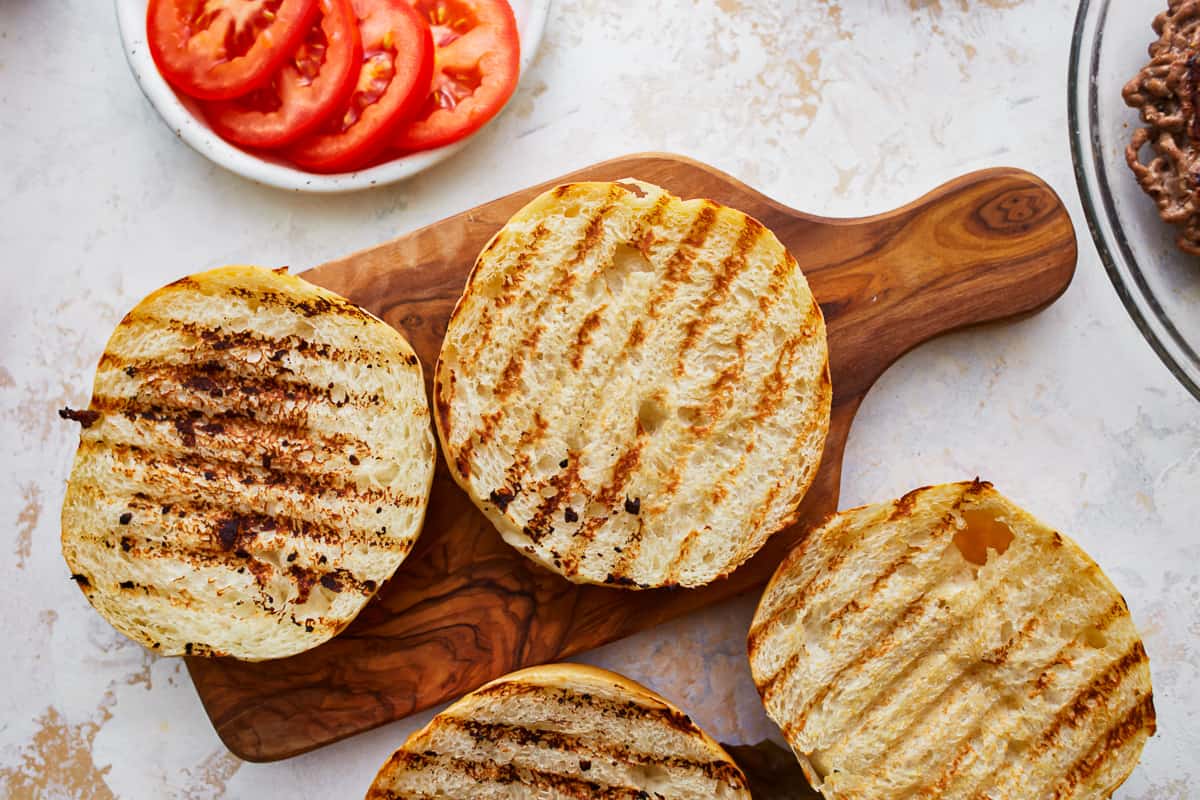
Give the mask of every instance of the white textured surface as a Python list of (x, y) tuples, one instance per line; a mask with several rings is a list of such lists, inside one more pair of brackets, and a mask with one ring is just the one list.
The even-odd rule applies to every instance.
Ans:
[[(1075, 537), (1103, 564), (1128, 599), (1151, 658), (1161, 728), (1119, 798), (1159, 800), (1200, 796), (1200, 565), (1200, 406), (1175, 384), (1125, 316), (1087, 237), (1071, 173), (1065, 118), (1066, 61), (1074, 5), (1068, 0), (850, 0), (801, 4), (728, 0), (651, 3), (557, 0), (541, 53), (510, 111), (459, 156), (404, 185), (346, 197), (299, 197), (253, 185), (220, 170), (174, 139), (141, 96), (127, 71), (107, 2), (11, 0), (0, 5), (0, 516), (7, 523), (1, 572), (5, 647), (0, 649), (0, 795), (18, 798), (248, 798), (361, 796), (386, 754), (428, 713), (281, 764), (242, 764), (221, 749), (179, 661), (152, 658), (108, 628), (71, 583), (58, 551), (58, 510), (77, 430), (54, 417), (57, 407), (87, 402), (92, 370), (112, 325), (143, 293), (182, 274), (233, 261), (310, 266), (592, 161), (647, 148), (676, 151), (705, 160), (789, 204), (818, 214), (855, 215), (891, 208), (966, 170), (1005, 163), (1039, 172), (1066, 198), (1081, 235), (1079, 270), (1070, 291), (1048, 311), (1025, 321), (961, 333), (922, 347), (890, 370), (867, 398), (846, 451), (843, 506), (888, 498), (920, 484), (983, 475), (1043, 519)], [(723, 740), (753, 741), (772, 733), (751, 686), (742, 648), (752, 602), (743, 600), (586, 655), (662, 691)]]

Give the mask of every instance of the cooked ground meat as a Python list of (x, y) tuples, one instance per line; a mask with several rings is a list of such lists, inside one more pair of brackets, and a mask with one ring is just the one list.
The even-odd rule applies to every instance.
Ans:
[[(1155, 202), (1163, 220), (1181, 227), (1176, 244), (1186, 252), (1200, 256), (1200, 125), (1196, 105), (1200, 88), (1200, 0), (1169, 0), (1168, 9), (1154, 19), (1153, 28), (1160, 38), (1149, 47), (1150, 62), (1122, 89), (1126, 105), (1138, 109), (1146, 127), (1136, 130), (1126, 150), (1126, 159), (1142, 188)], [(1147, 144), (1153, 149), (1153, 158), (1147, 163), (1141, 162), (1141, 151)]]

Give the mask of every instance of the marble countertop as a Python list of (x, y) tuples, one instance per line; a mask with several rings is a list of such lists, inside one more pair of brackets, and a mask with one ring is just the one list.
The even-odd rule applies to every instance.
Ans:
[[(650, 149), (678, 152), (711, 163), (787, 204), (818, 214), (850, 216), (887, 210), (971, 169), (1008, 164), (1037, 172), (1063, 196), (1080, 233), (1079, 268), (1069, 292), (1039, 316), (946, 336), (907, 355), (872, 390), (858, 415), (845, 457), (842, 506), (892, 498), (917, 485), (981, 476), (1090, 550), (1126, 596), (1151, 658), (1160, 730), (1118, 798), (1200, 798), (1200, 539), (1200, 406), (1172, 379), (1126, 316), (1089, 240), (1072, 174), (1066, 123), (1067, 59), (1074, 4), (1066, 0), (816, 0), (801, 4), (743, 0), (672, 0), (662, 3), (556, 0), (542, 50), (508, 112), (459, 156), (405, 184), (347, 196), (299, 196), (249, 184), (193, 154), (160, 123), (125, 68), (111, 5), (93, 0), (9, 0), (0, 5), (0, 480), (4, 648), (0, 649), (0, 795), (13, 798), (228, 798), (361, 797), (381, 762), (429, 712), (283, 763), (245, 764), (225, 751), (206, 718), (180, 660), (154, 657), (109, 628), (70, 581), (59, 551), (58, 511), (78, 429), (57, 419), (58, 407), (86, 405), (93, 368), (113, 325), (146, 292), (185, 273), (236, 261), (305, 268), (608, 156)], [(745, 598), (581, 656), (650, 685), (683, 707), (722, 741), (753, 742), (775, 733), (756, 699), (743, 652), (752, 601)]]

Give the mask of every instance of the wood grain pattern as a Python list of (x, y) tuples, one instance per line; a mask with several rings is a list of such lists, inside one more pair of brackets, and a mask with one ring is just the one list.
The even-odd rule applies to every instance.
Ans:
[(811, 524), (837, 509), (842, 455), (850, 424), (863, 396), (884, 369), (913, 346), (953, 329), (1031, 312), (1053, 301), (1069, 285), (1076, 262), (1075, 236), (1068, 215), (1054, 192), (1036, 177), (1015, 169), (989, 169), (957, 179), (897, 211), (861, 219), (825, 219), (797, 212), (704, 165), (674, 156), (647, 153), (606, 162), (484, 205), (382, 245), (309, 270), (304, 277), (347, 296), (404, 332), (423, 361), (430, 380), (446, 323), (477, 253), (508, 217), (544, 188), (569, 180), (615, 180), (629, 176), (656, 183), (684, 198), (705, 197), (742, 209), (771, 228), (799, 261), (827, 318), (835, 402), (823, 460), (796, 526), (775, 535), (757, 556), (725, 580), (701, 589), (636, 592), (573, 584), (536, 566), (506, 544), (439, 464), (424, 532), (413, 554), (345, 633), (312, 651), (288, 659), (254, 664), (224, 659), (188, 659), (189, 670), (215, 729), (232, 752), (249, 761), (268, 761), (292, 756), (454, 698), (497, 676), (528, 665), (559, 660), (763, 585), (781, 558)]

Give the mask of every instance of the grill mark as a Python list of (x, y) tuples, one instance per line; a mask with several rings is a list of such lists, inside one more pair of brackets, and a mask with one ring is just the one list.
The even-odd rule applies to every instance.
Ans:
[[(453, 404), (456, 388), (456, 377), (452, 369), (446, 367), (446, 373), (449, 377), (444, 382), (441, 378), (443, 364), (439, 361), (435, 375), (435, 387), (433, 393), (433, 412), (440, 423), (443, 439), (447, 442), (453, 441), (453, 431), (451, 418)], [(469, 477), (469, 472), (461, 474)]]
[(815, 695), (807, 700), (794, 721), (784, 727), (785, 736), (790, 740), (805, 728), (808, 716), (812, 709), (827, 697), (836, 682), (844, 678), (851, 670), (876, 658), (892, 649), (897, 631), (904, 628), (912, 620), (920, 617), (925, 611), (928, 604), (925, 600), (928, 594), (924, 593), (906, 607), (905, 611), (897, 617), (887, 632), (873, 645), (860, 652), (856, 659), (841, 668), (817, 691)]
[[(124, 591), (134, 591), (170, 607), (186, 612), (194, 612), (196, 601), (194, 596), (180, 592), (168, 593), (156, 585), (127, 581), (122, 584), (112, 583), (109, 591), (100, 593), (95, 599), (102, 604), (121, 600), (120, 594)], [(161, 644), (150, 641), (147, 637), (156, 635), (144, 630), (135, 629), (129, 632), (130, 637), (142, 642), (144, 646), (157, 648)], [(207, 644), (193, 643), (188, 646), (194, 648), (185, 652), (190, 655), (201, 655), (205, 654), (224, 655), (224, 653), (212, 649)], [(93, 596), (89, 594), (87, 599), (92, 600)]]
[[(633, 444), (620, 456), (614, 465), (609, 483), (593, 495), (585, 499), (584, 508), (591, 502), (597, 503), (607, 509), (611, 508), (624, 497), (624, 490), (640, 462), (641, 452), (644, 445), (644, 433), (639, 427), (637, 436)], [(589, 517), (573, 535), (567, 549), (561, 557), (564, 562), (576, 563), (583, 555), (600, 527), (608, 521), (608, 515)]]
[[(78, 489), (93, 499), (118, 499), (133, 511), (146, 513), (154, 518), (164, 517), (170, 520), (171, 544), (182, 541), (181, 533), (193, 533), (197, 541), (209, 539), (218, 522), (231, 517), (253, 521), (257, 532), (339, 547), (367, 544), (378, 550), (395, 550), (407, 546), (392, 538), (376, 536), (377, 529), (350, 526), (344, 519), (337, 525), (322, 520), (312, 520), (284, 513), (268, 514), (202, 497), (197, 497), (170, 503), (166, 512), (161, 511), (162, 504), (149, 498), (128, 497), (107, 492), (93, 484)], [(153, 541), (139, 533), (139, 525), (120, 530), (122, 549), (137, 554), (136, 542)], [(256, 537), (238, 537), (234, 545), (224, 546), (223, 550), (245, 549), (244, 541), (255, 541)], [(126, 549), (124, 539), (129, 539), (136, 544)]]
[(701, 533), (701, 529), (693, 529), (684, 537), (677, 551), (676, 557), (668, 570), (666, 578), (668, 584), (672, 584), (677, 583), (683, 568), (692, 548), (698, 540)]
[[(336, 497), (350, 502), (394, 505), (398, 507), (414, 507), (421, 503), (420, 498), (393, 492), (389, 489), (362, 488), (344, 481), (337, 474), (301, 473), (278, 469), (265, 469), (249, 463), (208, 454), (204, 458), (194, 454), (171, 455), (164, 458), (162, 453), (148, 451), (136, 445), (118, 444), (102, 440), (92, 440), (80, 443), (80, 452), (109, 450), (122, 467), (143, 472), (151, 476), (169, 469), (186, 478), (178, 488), (182, 493), (189, 490), (212, 494), (223, 494), (235, 499), (244, 491), (241, 487), (251, 485), (288, 488), (306, 498)], [(164, 485), (160, 479), (143, 478), (140, 482), (160, 488)], [(239, 488), (223, 490), (222, 483), (237, 484)], [(204, 472), (212, 473), (213, 479), (207, 479)], [(247, 478), (253, 478), (253, 482), (247, 483)]]
[(976, 726), (964, 740), (947, 766), (936, 781), (921, 789), (921, 796), (938, 796), (942, 793), (957, 774), (967, 756), (971, 753), (973, 749), (971, 741), (975, 736), (980, 726)]
[[(584, 349), (591, 341), (591, 335), (594, 329), (599, 326), (601, 317), (608, 305), (604, 305), (588, 314), (575, 335), (570, 357), (573, 367), (578, 370), (582, 365)], [(661, 217), (670, 201), (665, 195), (657, 201), (650, 211), (639, 222), (637, 231), (631, 239), (643, 239), (643, 233)], [(522, 431), (520, 438), (522, 449), (540, 441), (549, 426), (536, 410), (534, 416), (534, 431)], [(528, 527), (535, 532), (531, 537), (535, 542), (544, 537), (547, 519), (557, 508), (550, 504), (546, 513), (538, 513), (529, 523)], [(535, 491), (550, 485), (551, 481), (532, 484), (530, 488)], [(609, 378), (615, 366), (615, 359), (610, 363)], [(539, 512), (546, 505), (542, 504), (539, 508)], [(599, 274), (598, 270), (593, 274)], [(607, 379), (601, 385), (607, 383)]]
[(645, 258), (649, 259), (651, 250), (656, 240), (651, 228), (661, 223), (667, 209), (671, 202), (671, 197), (664, 193), (655, 202), (648, 213), (644, 216), (636, 232), (630, 236), (630, 242)]
[(156, 361), (141, 369), (138, 397), (149, 395), (154, 399), (179, 408), (202, 409), (213, 407), (222, 411), (248, 413), (252, 410), (269, 412), (283, 420), (305, 420), (304, 414), (310, 409), (324, 405), (332, 414), (348, 406), (358, 409), (388, 405), (388, 398), (382, 392), (358, 393), (342, 387), (345, 397), (340, 402), (333, 399), (334, 386), (315, 386), (309, 383), (289, 380), (278, 374), (247, 374), (240, 371), (240, 365), (211, 361), (201, 364), (166, 364)]
[[(647, 302), (646, 309), (650, 318), (657, 319), (660, 309), (674, 295), (678, 285), (687, 280), (698, 249), (704, 245), (717, 220), (717, 211), (719, 207), (709, 201), (704, 201), (704, 205), (690, 224), (688, 231), (665, 264), (664, 274)], [(610, 577), (626, 576), (628, 572), (627, 565), (633, 563), (642, 545), (642, 526), (639, 524), (637, 536), (631, 538), (624, 544), (622, 556)], [(638, 352), (645, 341), (647, 333), (643, 320), (637, 319), (631, 327), (630, 333), (623, 344), (619, 358), (613, 360), (613, 364)], [(655, 205), (647, 217), (640, 229), (639, 249), (647, 256), (651, 243), (646, 238), (649, 234), (646, 230), (660, 219), (671, 199), (664, 196)], [(587, 535), (590, 541), (593, 531)]]
[(483, 415), (481, 426), (468, 437), (467, 441), (470, 442), (476, 439), (482, 444), (490, 441), (491, 437), (495, 430), (497, 424), (503, 415), (503, 411), (497, 411), (490, 414)]
[(528, 524), (526, 535), (537, 544), (549, 533), (548, 529), (553, 518), (557, 513), (562, 503), (567, 502), (579, 482), (579, 465), (577, 459), (569, 455), (567, 467), (562, 471), (553, 475), (546, 484), (555, 488), (556, 492), (552, 497), (543, 498)]
[(621, 700), (606, 698), (590, 693), (556, 687), (512, 681), (486, 686), (476, 692), (476, 696), (507, 698), (525, 695), (539, 695), (543, 699), (571, 709), (585, 708), (611, 719), (648, 721), (663, 725), (683, 734), (698, 735), (702, 732), (687, 714), (663, 705), (646, 706), (632, 700)]
[[(768, 312), (773, 303), (782, 293), (788, 276), (799, 272), (799, 266), (792, 255), (785, 250), (785, 255), (783, 261), (777, 261), (772, 267), (772, 276), (763, 294), (757, 300), (760, 309), (765, 316)], [(815, 301), (811, 302), (815, 305)]]
[[(494, 783), (525, 786), (538, 789), (537, 794), (552, 791), (583, 800), (590, 798), (610, 798), (614, 800), (644, 800), (647, 796), (644, 791), (627, 787), (606, 786), (596, 782), (527, 767), (519, 768), (510, 763), (478, 762), (441, 754), (414, 753), (400, 750), (389, 761), (389, 768), (401, 767), (413, 771), (431, 769), (462, 774), (475, 783)], [(408, 796), (389, 789), (374, 789), (367, 800), (399, 800)]]
[[(838, 527), (824, 536), (819, 537), (815, 534), (830, 523), (836, 514), (830, 514), (813, 529), (813, 533), (804, 537), (782, 561), (776, 572), (777, 578), (773, 578), (763, 596), (774, 594), (776, 579), (788, 576), (796, 565), (807, 557), (808, 551), (814, 544), (817, 539), (834, 535), (844, 529), (847, 523), (847, 517), (841, 517)], [(752, 651), (756, 650), (766, 628), (777, 616), (780, 607), (784, 605), (792, 595), (772, 605), (763, 607), (761, 612), (771, 611), (767, 617), (759, 620), (759, 611), (755, 615), (747, 639), (748, 650)], [(806, 585), (814, 579), (810, 577)]]
[(471, 474), (471, 463), (474, 447), (474, 440), (469, 438), (461, 444), (454, 458), (455, 467), (460, 475), (465, 479), (469, 478)]
[(734, 281), (746, 268), (748, 254), (764, 231), (763, 226), (751, 217), (744, 217), (733, 251), (722, 262), (720, 271), (714, 274), (713, 281), (695, 315), (684, 326), (684, 335), (680, 343), (673, 372), (676, 377), (681, 377), (685, 371), (685, 361), (689, 352), (704, 330), (712, 324), (712, 311), (730, 295)]
[[(871, 600), (900, 568), (910, 563), (917, 554), (925, 554), (938, 545), (937, 533), (930, 537), (926, 548), (918, 549), (907, 546), (901, 554), (890, 562), (875, 578), (865, 595), (855, 595), (845, 604), (829, 616), (826, 623), (832, 623), (849, 614), (857, 613), (871, 606)], [(945, 531), (953, 519), (944, 517), (938, 531)], [(954, 509), (961, 506), (964, 498), (960, 498)], [(901, 502), (897, 502), (896, 509), (901, 508)], [(895, 519), (895, 512), (888, 518)]]
[[(1039, 627), (1041, 614), (1029, 618), (1016, 633), (1000, 646), (982, 656), (980, 661), (996, 667), (1004, 665), (1013, 651), (1030, 639), (1034, 631)], [(1048, 604), (1043, 603), (1043, 607)]]
[[(704, 246), (717, 220), (717, 206), (706, 200), (704, 205), (693, 220), (681, 243), (667, 260), (664, 269), (664, 274), (646, 306), (647, 314), (652, 318), (657, 319), (660, 311), (675, 293), (678, 285), (688, 280), (698, 249)], [(640, 346), (645, 337), (645, 330), (640, 326), (635, 326), (622, 349), (622, 353), (626, 352), (632, 347)]]
[[(1043, 669), (1034, 683), (1034, 691), (1030, 696), (1035, 697), (1041, 694), (1053, 681), (1052, 669), (1061, 664), (1069, 664), (1070, 660), (1066, 655), (1071, 646), (1077, 643), (1078, 639), (1074, 639), (1066, 644)], [(1128, 612), (1123, 600), (1118, 599), (1098, 618), (1092, 624), (1100, 630), (1106, 630), (1113, 622), (1122, 617)]]
[(166, 432), (156, 425), (150, 428), (142, 424), (134, 426), (139, 433), (148, 434), (152, 431), (166, 441), (172, 434), (179, 438), (182, 447), (197, 448), (197, 433), (203, 434), (209, 443), (202, 446), (216, 449), (223, 444), (231, 450), (248, 454), (257, 462), (264, 457), (283, 466), (290, 465), (300, 472), (318, 467), (314, 461), (307, 465), (294, 459), (281, 442), (294, 443), (297, 452), (307, 449), (320, 450), (326, 453), (341, 453), (351, 449), (360, 460), (371, 455), (369, 443), (350, 434), (338, 432), (330, 434), (319, 433), (300, 424), (261, 419), (248, 412), (232, 409), (197, 417), (192, 414), (200, 411), (170, 404), (171, 398), (165, 397), (162, 405), (152, 403), (141, 397), (119, 398), (100, 396), (92, 401), (108, 413), (119, 414), (132, 421), (143, 423), (166, 423)]
[[(559, 278), (539, 301), (534, 311), (529, 314), (529, 318), (535, 321), (534, 327), (527, 332), (519, 346), (511, 352), (494, 390), (495, 400), (502, 402), (516, 389), (526, 363), (536, 348), (545, 329), (546, 310), (554, 297), (566, 297), (577, 279), (573, 267), (578, 265), (599, 242), (605, 218), (614, 206), (615, 192), (621, 190), (614, 189), (609, 192), (609, 199), (589, 221), (582, 238), (573, 257)], [(502, 415), (498, 411), (492, 424), (492, 428)], [(473, 436), (481, 434), (478, 428)], [(487, 439), (480, 437), (481, 442)]]
[[(994, 667), (1001, 667), (1016, 647), (1030, 640), (1039, 617), (1045, 615), (1045, 609), (1059, 602), (1058, 591), (1069, 580), (1069, 576), (1063, 576), (1039, 605), (1036, 614), (1017, 632), (1005, 643), (990, 653), (979, 658), (981, 663)], [(960, 749), (960, 756), (953, 760), (954, 769), (945, 769), (930, 788), (940, 790), (948, 787), (958, 775), (957, 771), (969, 752), (973, 750), (972, 744), (978, 734), (991, 719), (993, 715), (989, 712), (978, 718)], [(979, 783), (984, 784), (1001, 769), (997, 767), (986, 774)], [(1013, 690), (1003, 691), (994, 708), (1004, 698), (1013, 697)], [(1080, 643), (1080, 634), (1076, 634), (1066, 646), (1071, 646)], [(1035, 679), (1028, 682), (1027, 686), (1034, 684)], [(1006, 733), (1013, 727), (1009, 726)], [(1086, 630), (1086, 624), (1081, 630)], [(997, 654), (1003, 654), (1002, 658)]]
[(631, 351), (637, 351), (645, 341), (645, 331), (642, 319), (636, 319), (631, 327), (630, 333), (622, 347), (621, 353), (621, 357)]
[[(375, 581), (358, 579), (348, 570), (341, 568), (330, 571), (293, 565), (281, 571), (273, 563), (260, 560), (241, 548), (235, 551), (227, 550), (218, 546), (214, 548), (183, 546), (167, 542), (147, 542), (149, 547), (134, 551), (133, 555), (143, 562), (159, 560), (185, 564), (193, 568), (221, 568), (240, 574), (248, 573), (260, 591), (257, 597), (248, 598), (255, 607), (274, 615), (279, 615), (306, 602), (315, 584), (320, 583), (329, 588), (328, 580), (335, 581), (339, 591), (350, 590), (370, 596), (378, 586)], [(200, 602), (212, 605), (211, 598), (193, 595), (185, 589), (154, 583), (123, 581), (118, 584), (111, 582), (119, 590), (133, 589), (174, 607), (193, 613)], [(273, 578), (287, 579), (297, 590), (297, 596), (285, 600), (282, 606), (276, 606), (273, 598), (266, 588)], [(322, 616), (310, 617), (301, 622), (290, 614), (291, 622), (311, 632), (316, 628), (339, 630), (346, 622)], [(100, 537), (84, 536), (81, 542), (100, 542)], [(194, 647), (208, 647), (195, 642)], [(201, 651), (188, 651), (194, 655)]]
[(558, 289), (552, 287), (549, 293), (565, 295), (566, 291), (574, 284), (574, 273), (568, 268), (580, 265), (603, 239), (603, 225), (608, 214), (614, 207), (621, 191), (615, 187), (610, 189), (605, 202), (597, 213), (590, 218), (572, 258), (568, 264), (563, 276), (557, 285)]
[[(862, 539), (858, 538), (849, 543), (843, 542), (837, 548), (825, 561), (822, 567), (814, 571), (805, 584), (794, 591), (775, 608), (770, 615), (751, 631), (749, 638), (750, 647), (755, 650), (761, 641), (771, 633), (785, 615), (794, 611), (799, 611), (805, 604), (810, 596), (829, 584), (829, 575), (834, 572), (855, 549)], [(826, 532), (822, 539), (836, 542), (849, 525), (850, 519), (847, 515), (839, 519), (836, 527)], [(808, 541), (817, 538), (812, 536), (806, 538), (804, 546), (806, 553), (808, 546)]]
[(1074, 796), (1073, 790), (1097, 773), (1109, 758), (1110, 754), (1116, 753), (1127, 744), (1144, 729), (1148, 729), (1147, 735), (1153, 735), (1156, 729), (1156, 721), (1152, 693), (1141, 694), (1139, 699), (1123, 718), (1110, 728), (1102, 741), (1097, 742), (1089, 753), (1077, 760), (1068, 771), (1056, 789), (1054, 797), (1059, 798)]
[(894, 504), (894, 509), (889, 517), (889, 521), (894, 521), (911, 516), (918, 500), (922, 494), (933, 488), (929, 486), (923, 486), (908, 492), (898, 499)]
[[(734, 340), (737, 356), (732, 363), (719, 373), (709, 386), (709, 394), (700, 406), (704, 411), (704, 423), (689, 425), (688, 430), (694, 436), (701, 436), (713, 430), (732, 404), (732, 393), (744, 371), (747, 334), (738, 333)], [(763, 326), (759, 320), (751, 324), (750, 336)]]
[[(132, 556), (143, 562), (164, 561), (186, 564), (192, 567), (221, 567), (235, 573), (242, 569), (249, 572), (259, 586), (264, 587), (273, 578), (285, 578), (298, 587), (299, 595), (286, 601), (284, 605), (301, 605), (306, 602), (312, 588), (319, 583), (335, 593), (346, 591), (369, 595), (375, 590), (368, 588), (378, 582), (359, 578), (346, 568), (324, 569), (315, 564), (303, 565), (293, 564), (281, 569), (271, 562), (258, 558), (262, 551), (247, 543), (236, 550), (224, 549), (218, 545), (211, 547), (185, 545), (143, 539), (130, 551)], [(142, 583), (141, 587), (161, 591), (165, 597), (170, 595), (171, 587), (155, 583)], [(83, 541), (93, 540), (85, 537)]]
[(543, 240), (548, 237), (550, 231), (544, 223), (539, 223), (532, 232), (528, 243), (522, 246), (516, 260), (516, 270), (505, 273), (501, 283), (501, 291), (493, 300), (493, 305), (502, 308), (512, 305), (516, 299), (518, 291), (522, 286), (535, 257), (539, 252)]
[(636, 528), (632, 531), (620, 547), (609, 574), (606, 578), (606, 582), (615, 585), (640, 585), (630, 577), (634, 572), (634, 566), (644, 538), (644, 518), (639, 517)]
[(657, 765), (684, 772), (702, 772), (706, 778), (743, 788), (742, 776), (739, 770), (730, 763), (720, 760), (703, 761), (680, 756), (641, 752), (620, 744), (555, 730), (528, 728), (510, 724), (481, 722), (460, 717), (446, 716), (437, 721), (440, 726), (461, 731), (477, 741), (513, 743), (522, 746), (535, 746), (573, 755), (577, 754), (596, 759), (615, 760), (628, 765)]
[(502, 402), (517, 388), (524, 369), (526, 353), (536, 351), (537, 346), (544, 331), (544, 326), (538, 322), (522, 339), (519, 346), (509, 358), (502, 372), (499, 380), (494, 390), (494, 394), (497, 400)]
[(1111, 664), (1087, 686), (1077, 692), (1073, 699), (1060, 709), (1051, 723), (1039, 738), (1038, 742), (1034, 749), (1034, 755), (1041, 755), (1057, 737), (1064, 727), (1077, 728), (1090, 716), (1094, 710), (1117, 691), (1136, 666), (1146, 661), (1146, 653), (1140, 640), (1135, 642), (1123, 656)]
[[(855, 672), (862, 666), (890, 651), (909, 621), (922, 615), (928, 605), (926, 599), (935, 586), (930, 585), (896, 618), (888, 629), (876, 642), (860, 652), (856, 658), (842, 667), (822, 685), (821, 689), (803, 707), (797, 717), (796, 722), (787, 726), (793, 733), (804, 729), (808, 715), (831, 691), (838, 681)], [(905, 663), (904, 668), (895, 670), (897, 675), (903, 674), (917, 659), (939, 647), (952, 632), (954, 626), (946, 624), (923, 652), (916, 655)], [(951, 511), (945, 515), (934, 534), (930, 538), (930, 547), (936, 546), (942, 533), (946, 532), (953, 523), (954, 517)], [(954, 615), (954, 619), (967, 618), (973, 616), (987, 598), (981, 592), (967, 608)], [(956, 499), (953, 509), (957, 511), (973, 494), (974, 487), (969, 487)], [(882, 694), (884, 690), (876, 690), (861, 713), (865, 713)], [(784, 734), (791, 735), (786, 729)]]
[(549, 424), (541, 414), (539, 410), (535, 410), (533, 413), (534, 426), (532, 431), (523, 431), (519, 440), (524, 447), (530, 447), (538, 443), (548, 430)]
[(791, 675), (799, 664), (800, 656), (798, 651), (791, 654), (781, 667), (777, 670), (763, 682), (758, 685), (758, 692), (764, 702), (771, 698), (784, 678)]
[(569, 349), (569, 359), (573, 368), (579, 370), (582, 366), (584, 350), (591, 344), (593, 333), (600, 323), (600, 318), (607, 305), (607, 303), (594, 310), (585, 317), (575, 335)]
[[(862, 769), (878, 773), (887, 773), (887, 765), (894, 765), (894, 759), (885, 759), (883, 768), (875, 768), (879, 758), (889, 751), (897, 742), (910, 737), (912, 733), (945, 703), (945, 697), (953, 685), (957, 687), (956, 694), (962, 694), (973, 683), (972, 674), (992, 667), (991, 671), (995, 672), (995, 665), (988, 660), (990, 654), (984, 654), (980, 659), (964, 668), (968, 676), (951, 684), (936, 697), (923, 705), (920, 715), (903, 730), (894, 732), (878, 749), (874, 757), (869, 757)], [(932, 785), (943, 788), (951, 782), (972, 747), (972, 743), (987, 721), (991, 719), (991, 712), (1000, 707), (1001, 700), (997, 700), (988, 712), (979, 716), (972, 724), (971, 730), (959, 739), (963, 742), (960, 751)], [(1037, 608), (1038, 615), (1061, 600), (1060, 592), (1072, 577), (1062, 572), (1052, 586), (1040, 599)], [(1019, 630), (1002, 647), (1010, 652), (1018, 641), (1024, 641)], [(978, 615), (981, 603), (971, 608), (970, 616)], [(861, 730), (866, 721), (865, 715), (860, 715), (861, 722), (854, 732)], [(1012, 696), (1012, 690), (1001, 693), (1001, 699)], [(938, 639), (939, 644), (948, 637)]]
[[(278, 363), (282, 355), (295, 354), (308, 358), (350, 363), (395, 363), (395, 354), (384, 350), (377, 351), (364, 348), (345, 348), (322, 342), (313, 341), (294, 334), (278, 337), (271, 337), (252, 330), (230, 329), (144, 312), (128, 314), (119, 327), (128, 328), (143, 326), (156, 331), (167, 330), (197, 339), (196, 345), (183, 348), (179, 352), (200, 355), (207, 359), (235, 357), (245, 352), (259, 352), (265, 356), (259, 364)], [(99, 363), (99, 369), (123, 370), (133, 366), (135, 373), (142, 367), (162, 363), (162, 358), (146, 359), (127, 359), (110, 350), (106, 350)], [(247, 366), (255, 366), (240, 359)]]
[[(491, 333), (494, 327), (502, 323), (492, 323), (493, 312), (497, 309), (505, 309), (513, 304), (535, 260), (540, 254), (542, 243), (551, 233), (544, 223), (539, 223), (532, 232), (528, 242), (521, 246), (516, 261), (516, 269), (503, 277), (501, 283), (501, 292), (491, 304), (483, 305), (478, 323), (473, 327), (481, 333), (469, 354), (460, 354), (459, 362), (463, 370), (472, 370), (491, 341)], [(472, 288), (482, 261), (481, 257), (468, 280), (467, 292)], [(458, 317), (459, 312), (457, 307), (452, 316), (451, 323)]]
[(365, 322), (373, 322), (377, 320), (358, 306), (339, 296), (314, 293), (314, 296), (299, 301), (293, 295), (269, 290), (253, 289), (241, 286), (226, 287), (226, 294), (253, 302), (263, 306), (284, 308), (299, 315), (310, 318), (320, 316), (334, 315), (347, 316)]
[(760, 399), (756, 405), (753, 418), (757, 422), (762, 422), (771, 417), (781, 407), (787, 387), (784, 373), (792, 368), (799, 346), (815, 336), (822, 318), (819, 307), (815, 302), (810, 305), (809, 310), (796, 335), (788, 339), (780, 349), (771, 373), (763, 380), (758, 389), (757, 395)]
[[(1065, 655), (1069, 651), (1080, 646), (1083, 641), (1083, 635), (1088, 627), (1094, 626), (1101, 630), (1105, 630), (1117, 619), (1121, 618), (1125, 609), (1122, 601), (1117, 601), (1098, 617), (1094, 617), (1092, 624), (1081, 626), (1078, 633), (1069, 641), (1063, 645), (1053, 657), (1043, 665), (1037, 677), (1030, 680), (1026, 685), (1026, 694), (1031, 699), (1038, 697), (1048, 684), (1046, 677), (1056, 664), (1069, 662)], [(983, 775), (975, 784), (975, 792), (973, 796), (979, 796), (980, 792), (991, 784), (1003, 767), (997, 766)], [(1048, 602), (1053, 602), (1055, 598), (1051, 597)]]

